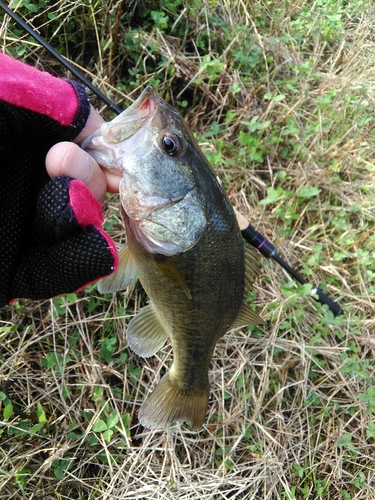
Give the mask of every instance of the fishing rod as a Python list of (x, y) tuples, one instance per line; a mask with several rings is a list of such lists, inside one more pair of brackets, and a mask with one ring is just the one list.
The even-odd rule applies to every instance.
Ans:
[[(242, 234), (245, 240), (249, 242), (253, 246), (258, 249), (261, 254), (267, 258), (271, 258), (287, 271), (296, 281), (302, 284), (307, 284), (308, 282), (296, 271), (290, 266), (278, 255), (276, 247), (252, 226), (243, 215), (236, 211), (237, 217)], [(327, 305), (335, 317), (344, 313), (340, 305), (328, 297), (320, 288), (315, 286), (311, 290), (311, 295), (315, 300), (323, 305)]]
[[(29, 34), (36, 40), (78, 79), (86, 86), (115, 113), (119, 114), (123, 111), (117, 106), (106, 96), (101, 92), (71, 64), (63, 57), (34, 30), (29, 24), (24, 21), (14, 12), (0, 0), (0, 7)], [(267, 258), (271, 258), (283, 268), (298, 282), (302, 284), (307, 284), (308, 282), (282, 259), (277, 253), (276, 247), (271, 243), (250, 224), (242, 215), (237, 212), (241, 231), (244, 239), (257, 249), (261, 254)], [(312, 296), (315, 300), (323, 305), (327, 305), (334, 316), (342, 315), (343, 311), (340, 305), (331, 299), (318, 287), (313, 287), (311, 291)]]
[(76, 68), (66, 59), (62, 56), (47, 42), (28, 24), (21, 18), (2, 1), (0, 0), (0, 7), (18, 24), (38, 42), (66, 68), (87, 87), (114, 112), (119, 114), (123, 111), (116, 105), (104, 94), (98, 89)]

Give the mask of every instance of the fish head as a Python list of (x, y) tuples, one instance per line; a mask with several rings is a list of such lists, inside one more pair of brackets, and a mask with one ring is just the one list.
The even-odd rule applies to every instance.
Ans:
[(81, 145), (101, 166), (122, 177), (119, 190), (121, 203), (131, 232), (137, 242), (149, 252), (169, 256), (189, 250), (197, 243), (207, 224), (205, 196), (200, 187), (197, 174), (196, 145), (177, 111), (171, 106), (163, 101), (152, 87), (148, 86), (134, 103), (126, 110), (86, 139)]

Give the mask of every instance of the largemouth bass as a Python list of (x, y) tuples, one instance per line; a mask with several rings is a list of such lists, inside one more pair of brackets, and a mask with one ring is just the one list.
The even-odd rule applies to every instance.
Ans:
[(136, 101), (124, 112), (89, 137), (81, 146), (102, 166), (123, 176), (119, 188), (127, 236), (127, 245), (120, 253), (120, 266), (115, 273), (100, 281), (98, 287), (102, 293), (123, 289), (139, 278), (150, 300), (129, 323), (126, 334), (129, 347), (139, 356), (146, 357), (154, 355), (170, 337), (174, 358), (172, 366), (140, 408), (139, 421), (145, 428), (165, 428), (174, 421), (186, 422), (196, 429), (203, 424), (209, 397), (209, 366), (216, 343), (231, 328), (262, 322), (261, 318), (251, 310), (245, 299), (260, 271), (260, 257), (257, 251), (244, 242), (232, 207), (199, 147), (176, 110), (161, 99), (152, 87), (147, 87)]

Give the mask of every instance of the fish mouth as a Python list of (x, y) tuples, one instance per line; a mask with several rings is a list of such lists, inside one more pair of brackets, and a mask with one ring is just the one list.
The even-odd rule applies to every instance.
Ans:
[(133, 136), (139, 130), (156, 114), (160, 104), (160, 98), (155, 91), (152, 86), (147, 86), (138, 98), (138, 99), (131, 104), (132, 105), (119, 115), (106, 126), (103, 127), (102, 133), (105, 140), (112, 144), (116, 144), (126, 140)]
[[(95, 157), (96, 150), (101, 148), (104, 142), (106, 149), (116, 146), (117, 149), (120, 143), (132, 138), (145, 124), (155, 116), (162, 101), (152, 86), (147, 86), (141, 94), (129, 107), (110, 122), (104, 124), (96, 131), (91, 134), (81, 142), (80, 147), (87, 151)], [(125, 144), (117, 150), (113, 150), (113, 155), (114, 159), (125, 152), (126, 146)]]

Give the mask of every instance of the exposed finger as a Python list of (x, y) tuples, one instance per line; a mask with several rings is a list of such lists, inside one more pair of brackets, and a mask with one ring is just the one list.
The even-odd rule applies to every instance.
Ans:
[(114, 174), (104, 169), (104, 173), (106, 177), (107, 183), (107, 191), (111, 193), (115, 193), (119, 192), (119, 184), (122, 177), (119, 175)]
[(99, 202), (103, 202), (107, 186), (106, 176), (93, 158), (76, 144), (68, 142), (62, 142), (53, 146), (48, 153), (46, 159), (46, 169), (51, 178), (61, 175), (68, 175), (76, 179), (83, 181), (92, 192)]
[(102, 124), (104, 123), (104, 119), (101, 116), (95, 109), (93, 106), (90, 106), (90, 113), (85, 126), (84, 128), (79, 135), (75, 138), (74, 142), (78, 144), (85, 138), (92, 133), (99, 129)]

